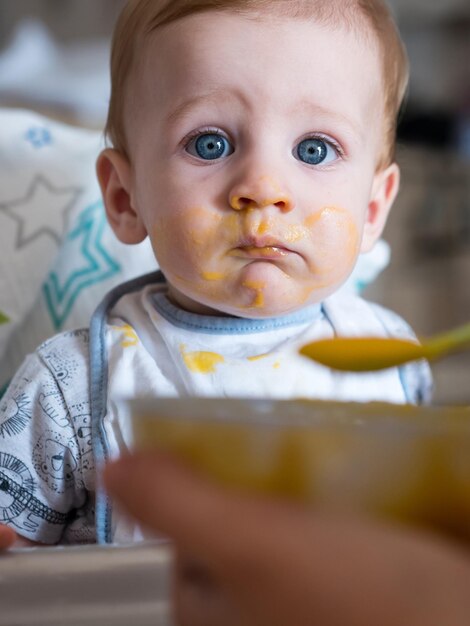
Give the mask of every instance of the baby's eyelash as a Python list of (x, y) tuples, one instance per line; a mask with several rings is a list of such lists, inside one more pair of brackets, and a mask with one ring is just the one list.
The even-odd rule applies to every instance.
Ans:
[(192, 131), (186, 135), (183, 139), (181, 143), (185, 147), (194, 139), (202, 135), (209, 134), (218, 134), (228, 139), (227, 135), (220, 128), (216, 127), (205, 127)]
[(321, 133), (312, 133), (304, 137), (299, 141), (303, 141), (307, 139), (315, 139), (320, 140), (330, 145), (334, 148), (341, 158), (344, 158), (346, 155), (345, 151), (341, 145), (335, 140), (329, 136), (325, 135)]

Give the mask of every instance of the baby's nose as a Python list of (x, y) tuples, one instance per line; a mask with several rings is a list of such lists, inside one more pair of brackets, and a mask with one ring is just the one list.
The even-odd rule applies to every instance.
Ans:
[(255, 208), (262, 208), (272, 206), (279, 208), (283, 212), (290, 212), (294, 207), (293, 199), (291, 194), (268, 175), (250, 183), (248, 182), (236, 185), (230, 194), (229, 201), (231, 208), (237, 211)]

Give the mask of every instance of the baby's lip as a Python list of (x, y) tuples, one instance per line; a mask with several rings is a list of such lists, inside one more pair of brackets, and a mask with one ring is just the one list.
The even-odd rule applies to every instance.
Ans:
[(241, 248), (237, 248), (233, 251), (233, 255), (245, 258), (269, 260), (276, 260), (288, 256), (291, 252), (286, 249), (272, 246), (260, 247), (252, 247), (246, 246)]
[(286, 246), (285, 242), (266, 236), (255, 236), (251, 237), (248, 237), (239, 242), (232, 252), (237, 256), (241, 256), (251, 258), (276, 259), (285, 257), (294, 252), (293, 250)]
[(245, 237), (238, 243), (237, 248), (267, 248), (269, 247), (283, 249), (290, 252), (291, 251), (286, 244), (286, 243), (281, 240), (268, 235), (250, 235)]

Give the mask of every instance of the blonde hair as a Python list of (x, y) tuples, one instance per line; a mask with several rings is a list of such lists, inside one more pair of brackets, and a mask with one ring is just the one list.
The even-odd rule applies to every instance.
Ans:
[(341, 24), (351, 28), (359, 28), (362, 35), (374, 34), (381, 54), (384, 95), (384, 146), (377, 168), (381, 169), (394, 162), (397, 120), (407, 89), (409, 74), (407, 55), (392, 15), (385, 0), (129, 0), (117, 21), (112, 42), (111, 65), (111, 95), (105, 135), (114, 147), (127, 154), (127, 142), (124, 124), (124, 111), (126, 104), (126, 89), (129, 77), (135, 65), (139, 50), (150, 33), (160, 27), (192, 14), (210, 11), (232, 11), (244, 14), (270, 9), (279, 15), (303, 19), (314, 18), (317, 22), (334, 26)]

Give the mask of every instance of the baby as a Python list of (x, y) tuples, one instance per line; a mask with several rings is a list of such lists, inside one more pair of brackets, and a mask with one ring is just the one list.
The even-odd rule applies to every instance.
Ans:
[(104, 298), (88, 329), (64, 333), (46, 342), (24, 362), (3, 400), (0, 416), (0, 521), (17, 531), (19, 544), (129, 541), (141, 538), (140, 532), (114, 510), (97, 483), (96, 467), (130, 447), (129, 419), (115, 399), (140, 395), (304, 397), (360, 401), (420, 402), (428, 397), (429, 373), (425, 364), (368, 375), (334, 373), (301, 357), (297, 349), (308, 341), (334, 335), (412, 335), (407, 325), (395, 315), (340, 289), (354, 268), (359, 254), (370, 250), (380, 236), (399, 187), (399, 169), (393, 158), (396, 121), (407, 83), (407, 60), (391, 16), (382, 0), (132, 0), (123, 11), (115, 31), (112, 56), (112, 92), (106, 133), (113, 146), (100, 154), (97, 169), (108, 220), (120, 241), (133, 245), (149, 237), (161, 271), (125, 284)]

